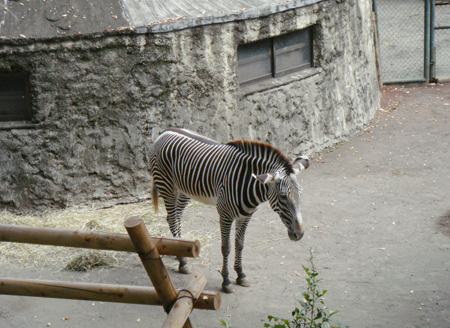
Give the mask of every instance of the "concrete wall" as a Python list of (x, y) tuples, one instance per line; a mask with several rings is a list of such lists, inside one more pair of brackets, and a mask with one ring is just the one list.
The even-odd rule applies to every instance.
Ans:
[[(146, 162), (147, 148), (166, 127), (175, 126), (192, 129), (223, 142), (237, 138), (252, 138), (272, 143), (290, 155), (316, 151), (348, 137), (371, 119), (379, 105), (379, 93), (376, 78), (370, 3), (365, 0), (347, 0), (340, 3), (331, 0), (257, 19), (204, 26), (166, 33), (109, 35), (93, 38), (67, 39), (18, 45), (0, 44), (0, 72), (24, 70), (30, 73), (32, 108), (37, 125), (35, 129), (0, 130), (0, 207), (24, 209), (69, 206), (79, 204), (109, 204), (135, 201), (149, 197), (149, 175)], [(261, 91), (242, 90), (237, 83), (237, 45), (281, 34), (314, 25), (315, 68), (311, 76)]]

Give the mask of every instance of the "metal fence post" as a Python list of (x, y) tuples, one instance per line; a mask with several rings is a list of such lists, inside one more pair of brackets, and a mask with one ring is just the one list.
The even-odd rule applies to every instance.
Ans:
[(432, 82), (436, 80), (436, 59), (435, 38), (435, 0), (430, 0), (430, 81)]
[(424, 77), (427, 84), (430, 80), (430, 0), (425, 0), (424, 3), (424, 58)]

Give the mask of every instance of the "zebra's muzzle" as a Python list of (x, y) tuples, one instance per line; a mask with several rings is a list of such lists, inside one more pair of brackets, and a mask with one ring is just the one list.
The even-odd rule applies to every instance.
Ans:
[(297, 241), (299, 240), (303, 237), (304, 233), (304, 229), (300, 229), (298, 232), (294, 232), (288, 231), (288, 233), (290, 240)]

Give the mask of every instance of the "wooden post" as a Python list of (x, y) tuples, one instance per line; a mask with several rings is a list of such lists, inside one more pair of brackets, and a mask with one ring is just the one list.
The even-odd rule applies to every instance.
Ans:
[(169, 312), (170, 308), (175, 301), (177, 296), (166, 269), (160, 257), (159, 253), (152, 240), (141, 218), (139, 217), (131, 217), (126, 220), (124, 224), (147, 272), (163, 304), (165, 311)]
[(379, 42), (378, 27), (377, 14), (374, 12), (372, 12), (372, 17), (374, 33), (374, 41), (375, 55), (376, 63), (377, 77), (380, 93), (382, 90), (383, 86), (382, 79), (381, 64), (380, 53)]
[[(88, 231), (38, 227), (23, 226), (17, 225), (0, 225), (0, 241), (26, 243), (70, 247), (108, 250), (132, 252), (136, 252), (136, 249), (131, 241), (129, 236), (125, 234)], [(200, 250), (200, 244), (198, 240), (193, 240), (174, 238), (161, 238), (151, 237), (152, 241), (157, 247), (159, 254), (172, 256), (193, 257), (197, 257)]]
[(162, 328), (175, 328), (182, 327), (188, 318), (193, 308), (195, 301), (197, 300), (206, 284), (206, 278), (200, 274), (195, 274), (188, 283), (185, 288), (181, 290), (176, 301), (167, 317), (162, 326)]
[[(162, 304), (155, 289), (150, 287), (134, 286), (128, 286), (105, 284), (74, 283), (54, 281), (19, 279), (0, 278), (0, 294), (7, 295), (13, 295), (52, 298), (71, 299), (134, 304), (155, 305), (161, 306)], [(195, 309), (215, 310), (219, 309), (221, 300), (220, 293), (208, 292), (202, 292), (194, 306)], [(182, 290), (176, 290), (177, 295)]]
[[(145, 268), (160, 299), (163, 304), (164, 309), (168, 314), (177, 297), (177, 295), (166, 269), (160, 257), (158, 250), (155, 246), (141, 218), (136, 216), (127, 219), (124, 224), (127, 231)], [(185, 324), (184, 328), (191, 328), (190, 320), (188, 319)]]

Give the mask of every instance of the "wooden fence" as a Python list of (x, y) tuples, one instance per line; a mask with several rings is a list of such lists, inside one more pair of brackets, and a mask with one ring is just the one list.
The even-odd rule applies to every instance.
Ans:
[(200, 250), (200, 243), (196, 240), (192, 240), (173, 238), (155, 238), (150, 236), (141, 217), (130, 217), (124, 224), (128, 234), (111, 233), (11, 225), (0, 225), (0, 241), (96, 249), (132, 252), (137, 252), (155, 288), (145, 287), (115, 285), (60, 282), (55, 281), (35, 280), (0, 278), (0, 294), (98, 301), (154, 305), (161, 305), (168, 314), (162, 328), (174, 327), (192, 327), (189, 315), (193, 309), (218, 310), (221, 302), (220, 292), (202, 292), (206, 282), (206, 278), (200, 274), (194, 274), (184, 288), (175, 290), (160, 255), (167, 255), (189, 257), (197, 257)]

